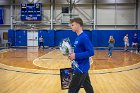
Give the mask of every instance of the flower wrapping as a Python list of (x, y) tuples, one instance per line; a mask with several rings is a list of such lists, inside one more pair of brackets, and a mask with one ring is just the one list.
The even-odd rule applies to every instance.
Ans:
[(72, 48), (71, 47), (69, 38), (64, 38), (66, 39), (63, 39), (59, 46), (60, 51), (61, 51), (64, 56), (68, 56), (71, 52), (72, 54)]
[[(64, 38), (66, 39), (63, 39), (59, 46), (60, 51), (61, 51), (64, 56), (67, 56), (72, 53), (72, 47), (71, 47), (69, 38)], [(72, 60), (71, 63), (72, 63), (72, 67), (75, 68), (76, 67), (79, 71), (83, 73), (79, 68), (79, 66), (75, 60)]]

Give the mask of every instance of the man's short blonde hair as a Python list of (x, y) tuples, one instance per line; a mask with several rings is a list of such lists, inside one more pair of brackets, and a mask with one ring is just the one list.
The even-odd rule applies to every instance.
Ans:
[(70, 23), (76, 22), (77, 23), (81, 25), (79, 26), (83, 26), (83, 20), (80, 18), (74, 18), (70, 20)]

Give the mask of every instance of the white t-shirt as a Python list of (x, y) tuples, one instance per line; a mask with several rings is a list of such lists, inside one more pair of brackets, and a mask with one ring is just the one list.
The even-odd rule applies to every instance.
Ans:
[(124, 37), (124, 42), (129, 42), (129, 40), (127, 36)]
[(43, 42), (43, 38), (41, 36), (39, 39), (40, 42)]

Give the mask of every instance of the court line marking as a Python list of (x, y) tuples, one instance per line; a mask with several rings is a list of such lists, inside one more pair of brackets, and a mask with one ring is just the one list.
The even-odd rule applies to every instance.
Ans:
[[(124, 70), (120, 70), (112, 72), (114, 71), (109, 71), (103, 72), (105, 71), (99, 72), (89, 72), (89, 74), (107, 74), (116, 73), (123, 72), (130, 71), (138, 69), (140, 69), (140, 66), (132, 68), (131, 68)], [(37, 72), (29, 71), (15, 70), (8, 69), (4, 68), (0, 68), (0, 70), (3, 70), (15, 72), (25, 73), (34, 74), (42, 74), (55, 75), (61, 75), (57, 73), (57, 74), (50, 73), (44, 72), (45, 73), (41, 72)], [(94, 70), (93, 69), (93, 71), (94, 71)]]
[[(107, 69), (104, 70), (110, 70), (117, 69), (114, 71), (110, 71), (96, 70), (89, 70), (89, 74), (106, 74), (113, 73), (124, 72), (138, 69), (140, 68), (140, 66), (136, 66), (139, 65), (140, 65), (140, 62), (137, 63), (132, 65), (131, 65), (123, 67), (118, 67), (121, 68), (125, 68), (127, 69), (119, 70), (121, 69), (117, 70), (119, 68)], [(38, 72), (37, 72), (29, 71), (25, 71), (17, 69), (18, 70), (13, 70), (6, 68), (0, 68), (0, 70), (3, 70), (17, 72), (25, 73), (36, 74), (43, 74), (56, 75), (61, 75), (57, 73), (57, 74), (50, 73), (44, 72), (39, 72), (40, 71), (47, 71), (45, 70), (31, 69), (28, 70), (38, 70)], [(21, 68), (19, 67), (21, 69), (27, 70), (27, 68)], [(2, 64), (3, 65), (10, 67), (8, 65)], [(12, 67), (16, 68), (18, 67), (11, 66)], [(137, 67), (132, 67), (135, 66)], [(1, 64), (1, 63), (0, 62), (0, 64)], [(127, 68), (128, 67), (130, 68)], [(92, 71), (92, 72), (91, 73), (91, 71)], [(98, 71), (100, 72), (97, 72)]]
[[(94, 70), (89, 70), (90, 73), (88, 74), (104, 74), (115, 73), (128, 71), (135, 70), (140, 68), (140, 66), (136, 67), (131, 67), (133, 66), (140, 65), (140, 62), (137, 63), (132, 65), (121, 67), (108, 69)], [(5, 68), (0, 68), (0, 70), (12, 71), (17, 72), (27, 73), (34, 74), (43, 74), (56, 75), (61, 75), (59, 74), (47, 73), (45, 72), (46, 73), (39, 72), (35, 72), (31, 71), (33, 72), (29, 71), (24, 71), (16, 69), (18, 70), (12, 70)], [(2, 65), (9, 67), (18, 68), (22, 69), (27, 70), (27, 68), (16, 67), (7, 65), (0, 63)], [(36, 70), (41, 71), (45, 71), (45, 70), (31, 69), (28, 70)], [(119, 69), (120, 68), (126, 68), (128, 69), (121, 70), (116, 70)], [(117, 71), (103, 71), (105, 70), (115, 70)], [(92, 58), (91, 60), (92, 62), (90, 63), (93, 63), (94, 62)], [(52, 52), (51, 50), (50, 52)], [(100, 72), (97, 72), (98, 71)]]
[[(43, 66), (40, 66), (36, 64), (35, 63), (36, 60), (40, 60), (41, 59), (46, 60), (48, 58), (44, 59), (46, 58), (43, 59), (42, 57), (49, 54), (54, 51), (57, 49), (55, 49), (51, 51), (46, 54), (43, 55), (33, 60), (33, 64), (36, 66), (41, 67)], [(49, 67), (42, 67), (44, 68), (48, 68)], [(49, 70), (50, 69), (48, 69), (48, 70)]]

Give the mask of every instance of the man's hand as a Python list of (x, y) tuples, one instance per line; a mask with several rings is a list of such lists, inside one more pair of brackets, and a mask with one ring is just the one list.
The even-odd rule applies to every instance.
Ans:
[(69, 54), (68, 58), (71, 60), (74, 60), (75, 58), (75, 53), (71, 53), (73, 54)]

